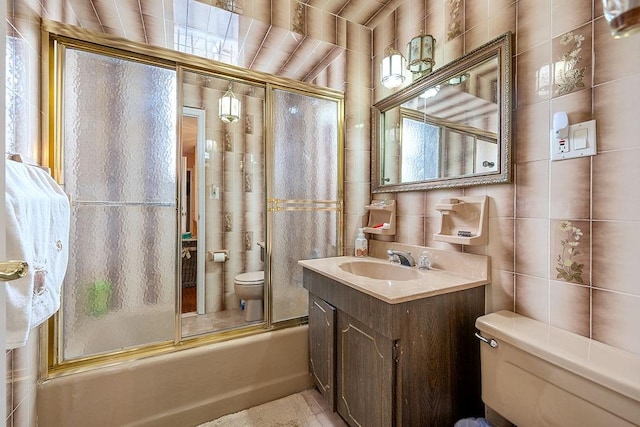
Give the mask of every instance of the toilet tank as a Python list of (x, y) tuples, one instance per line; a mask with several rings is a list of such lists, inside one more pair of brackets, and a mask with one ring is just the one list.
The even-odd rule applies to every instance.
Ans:
[(486, 405), (519, 427), (536, 426), (640, 426), (640, 356), (636, 355), (508, 311), (502, 311), (482, 316), (475, 321), (483, 340), (494, 341), (495, 348), (486, 342), (481, 342), (482, 398)]

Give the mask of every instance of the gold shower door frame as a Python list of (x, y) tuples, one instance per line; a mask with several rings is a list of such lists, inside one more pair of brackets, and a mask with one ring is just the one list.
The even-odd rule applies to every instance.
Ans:
[[(316, 212), (329, 211), (336, 213), (336, 238), (338, 255), (342, 253), (343, 199), (344, 93), (335, 90), (313, 86), (305, 83), (231, 65), (163, 48), (154, 47), (56, 22), (43, 19), (42, 30), (42, 104), (46, 110), (48, 119), (42, 121), (42, 141), (41, 146), (43, 165), (51, 168), (53, 177), (59, 181), (63, 175), (62, 167), (61, 78), (64, 64), (57, 59), (63, 44), (90, 51), (163, 67), (176, 69), (178, 78), (176, 108), (177, 151), (181, 148), (181, 77), (183, 68), (215, 74), (228, 79), (266, 85), (265, 117), (266, 193), (268, 198), (265, 202), (266, 215), (265, 302), (265, 323), (234, 330), (187, 338), (182, 337), (180, 321), (180, 248), (176, 243), (176, 308), (175, 313), (176, 323), (174, 340), (68, 361), (59, 360), (61, 318), (58, 312), (41, 330), (41, 370), (43, 379), (66, 375), (103, 366), (201, 346), (207, 344), (303, 324), (308, 321), (306, 316), (295, 319), (273, 322), (271, 318), (270, 302), (270, 263), (273, 247), (271, 226), (272, 217), (279, 212), (307, 210)], [(338, 106), (338, 200), (288, 200), (268, 199), (272, 193), (273, 163), (273, 98), (271, 93), (274, 88), (336, 101)], [(176, 240), (180, 237), (180, 215), (176, 210)], [(179, 177), (176, 190), (178, 206), (180, 205)], [(180, 177), (179, 150), (176, 159), (176, 169)]]

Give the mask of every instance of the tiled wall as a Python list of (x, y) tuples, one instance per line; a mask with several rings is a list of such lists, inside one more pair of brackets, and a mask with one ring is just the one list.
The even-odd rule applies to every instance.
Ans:
[[(395, 44), (401, 52), (410, 38), (422, 30), (436, 37), (436, 59), (438, 66), (508, 30), (514, 32), (514, 178), (512, 184), (485, 186), (465, 189), (398, 193), (398, 241), (487, 254), (491, 256), (493, 281), (487, 292), (487, 311), (508, 309), (640, 355), (637, 327), (640, 323), (640, 283), (634, 278), (633, 264), (640, 256), (640, 196), (635, 186), (640, 177), (640, 106), (636, 99), (640, 90), (639, 35), (617, 40), (610, 36), (600, 0), (472, 0), (407, 0), (373, 31), (375, 101), (391, 92), (380, 86), (376, 68), (385, 47)], [(491, 199), (489, 215), (490, 241), (486, 247), (464, 249), (431, 240), (440, 222), (433, 206), (440, 198), (462, 195), (488, 195)], [(552, 162), (549, 155), (549, 128), (553, 112), (567, 111), (571, 123), (597, 119), (598, 153), (596, 157)], [(539, 69), (564, 59), (572, 59), (575, 73), (560, 83), (545, 87), (537, 78)]]
[[(345, 83), (346, 112), (345, 133), (345, 253), (352, 252), (356, 229), (366, 220), (364, 207), (370, 199), (370, 104), (392, 93), (379, 85), (378, 66), (383, 50), (392, 45), (402, 51), (408, 40), (422, 30), (436, 36), (436, 62), (440, 66), (507, 31), (514, 32), (514, 178), (512, 183), (464, 189), (398, 193), (398, 242), (463, 250), (453, 245), (434, 242), (431, 237), (440, 222), (434, 206), (441, 198), (462, 194), (490, 196), (490, 244), (471, 251), (491, 255), (493, 281), (487, 292), (487, 312), (506, 308), (639, 354), (640, 345), (635, 328), (640, 322), (640, 283), (634, 280), (632, 267), (640, 252), (635, 242), (640, 240), (640, 201), (635, 184), (640, 178), (640, 105), (635, 101), (640, 89), (640, 57), (637, 53), (640, 35), (616, 41), (609, 36), (599, 0), (396, 0), (375, 6), (382, 11), (369, 24), (375, 31), (340, 17), (336, 19), (336, 44), (346, 48)], [(16, 113), (22, 123), (25, 151), (37, 159), (38, 122), (43, 117), (37, 106), (39, 32), (37, 16), (43, 7), (37, 0), (9, 0), (8, 5), (9, 33), (17, 36), (26, 52), (25, 108)], [(595, 118), (598, 122), (599, 154), (592, 158), (550, 163), (548, 137), (551, 116), (558, 110), (566, 110), (574, 123)], [(28, 347), (7, 353), (9, 381), (9, 425), (34, 425), (35, 380), (37, 341), (32, 338)], [(545, 91), (536, 87), (536, 70), (558, 60), (577, 36), (581, 43), (579, 70), (584, 69), (582, 83), (560, 94), (557, 85)], [(579, 243), (580, 252), (573, 260), (583, 265), (581, 284), (557, 278), (556, 264), (563, 239)], [(43, 16), (72, 23), (77, 18), (65, 7), (52, 9), (57, 2), (47, 2)], [(338, 8), (330, 13), (359, 15), (356, 10)], [(309, 31), (323, 31), (334, 26), (325, 24), (309, 27)], [(265, 22), (280, 15), (264, 12)], [(273, 7), (288, 13), (296, 8)]]
[[(40, 160), (39, 144), (40, 136), (40, 120), (45, 118), (40, 109), (39, 73), (40, 51), (40, 31), (38, 14), (24, 4), (7, 0), (7, 50), (12, 60), (7, 62), (7, 107), (14, 106), (9, 110), (6, 134), (7, 150), (21, 153), (26, 161), (36, 162)], [(38, 378), (39, 348), (38, 334), (32, 333), (24, 347), (12, 350), (6, 352), (6, 395), (7, 427), (36, 426), (36, 383)]]

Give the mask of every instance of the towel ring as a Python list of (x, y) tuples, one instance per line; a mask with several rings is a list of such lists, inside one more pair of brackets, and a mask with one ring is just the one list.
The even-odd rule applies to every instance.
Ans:
[(9, 281), (21, 278), (27, 274), (28, 270), (28, 266), (27, 262), (23, 261), (8, 261), (4, 262), (0, 262), (0, 281)]

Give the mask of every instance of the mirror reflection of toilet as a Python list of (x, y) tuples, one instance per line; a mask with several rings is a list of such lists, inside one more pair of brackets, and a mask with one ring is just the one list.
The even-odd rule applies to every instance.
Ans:
[(264, 279), (264, 271), (256, 271), (243, 273), (236, 275), (234, 279), (234, 291), (239, 300), (245, 300), (244, 319), (247, 322), (261, 321), (263, 317)]

